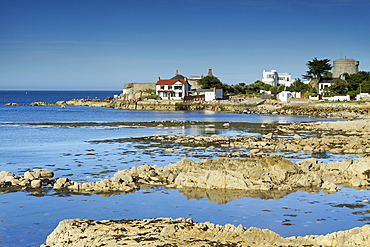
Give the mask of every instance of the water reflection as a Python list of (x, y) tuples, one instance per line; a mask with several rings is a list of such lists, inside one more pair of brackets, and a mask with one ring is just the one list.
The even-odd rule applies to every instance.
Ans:
[(295, 191), (280, 191), (276, 190), (266, 191), (255, 191), (233, 190), (223, 190), (195, 188), (179, 188), (178, 191), (184, 195), (185, 195), (186, 199), (199, 199), (203, 198), (211, 202), (214, 202), (218, 204), (225, 204), (231, 201), (245, 197), (264, 199), (279, 199)]

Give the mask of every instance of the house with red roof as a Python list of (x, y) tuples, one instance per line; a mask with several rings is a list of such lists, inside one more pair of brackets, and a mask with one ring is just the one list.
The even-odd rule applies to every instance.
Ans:
[(176, 73), (174, 77), (170, 79), (162, 79), (159, 77), (157, 82), (156, 83), (156, 94), (162, 99), (167, 99), (180, 100), (184, 98), (187, 94), (187, 92), (191, 90), (191, 86), (189, 83), (187, 78), (181, 75), (180, 75), (177, 70)]

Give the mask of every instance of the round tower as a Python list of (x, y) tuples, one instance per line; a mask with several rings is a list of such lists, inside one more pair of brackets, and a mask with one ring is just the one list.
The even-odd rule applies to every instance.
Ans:
[(344, 58), (346, 59), (337, 59), (333, 61), (333, 70), (332, 74), (333, 78), (338, 78), (345, 73), (351, 74), (355, 74), (359, 72), (358, 71), (359, 61), (358, 61), (354, 59), (348, 59)]

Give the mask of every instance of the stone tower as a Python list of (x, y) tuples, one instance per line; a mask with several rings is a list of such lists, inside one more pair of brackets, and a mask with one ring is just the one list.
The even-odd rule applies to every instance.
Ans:
[(213, 72), (212, 68), (209, 68), (208, 71), (208, 76), (213, 76)]
[(346, 59), (337, 59), (333, 61), (333, 68), (332, 77), (335, 78), (339, 78), (345, 73), (351, 74), (355, 74), (359, 72), (358, 71), (359, 61), (358, 61), (354, 59), (348, 59), (344, 58)]

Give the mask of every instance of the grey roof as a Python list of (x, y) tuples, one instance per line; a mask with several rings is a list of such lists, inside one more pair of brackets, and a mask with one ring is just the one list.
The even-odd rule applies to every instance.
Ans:
[(176, 75), (170, 79), (185, 79), (185, 77), (183, 75), (179, 74)]

